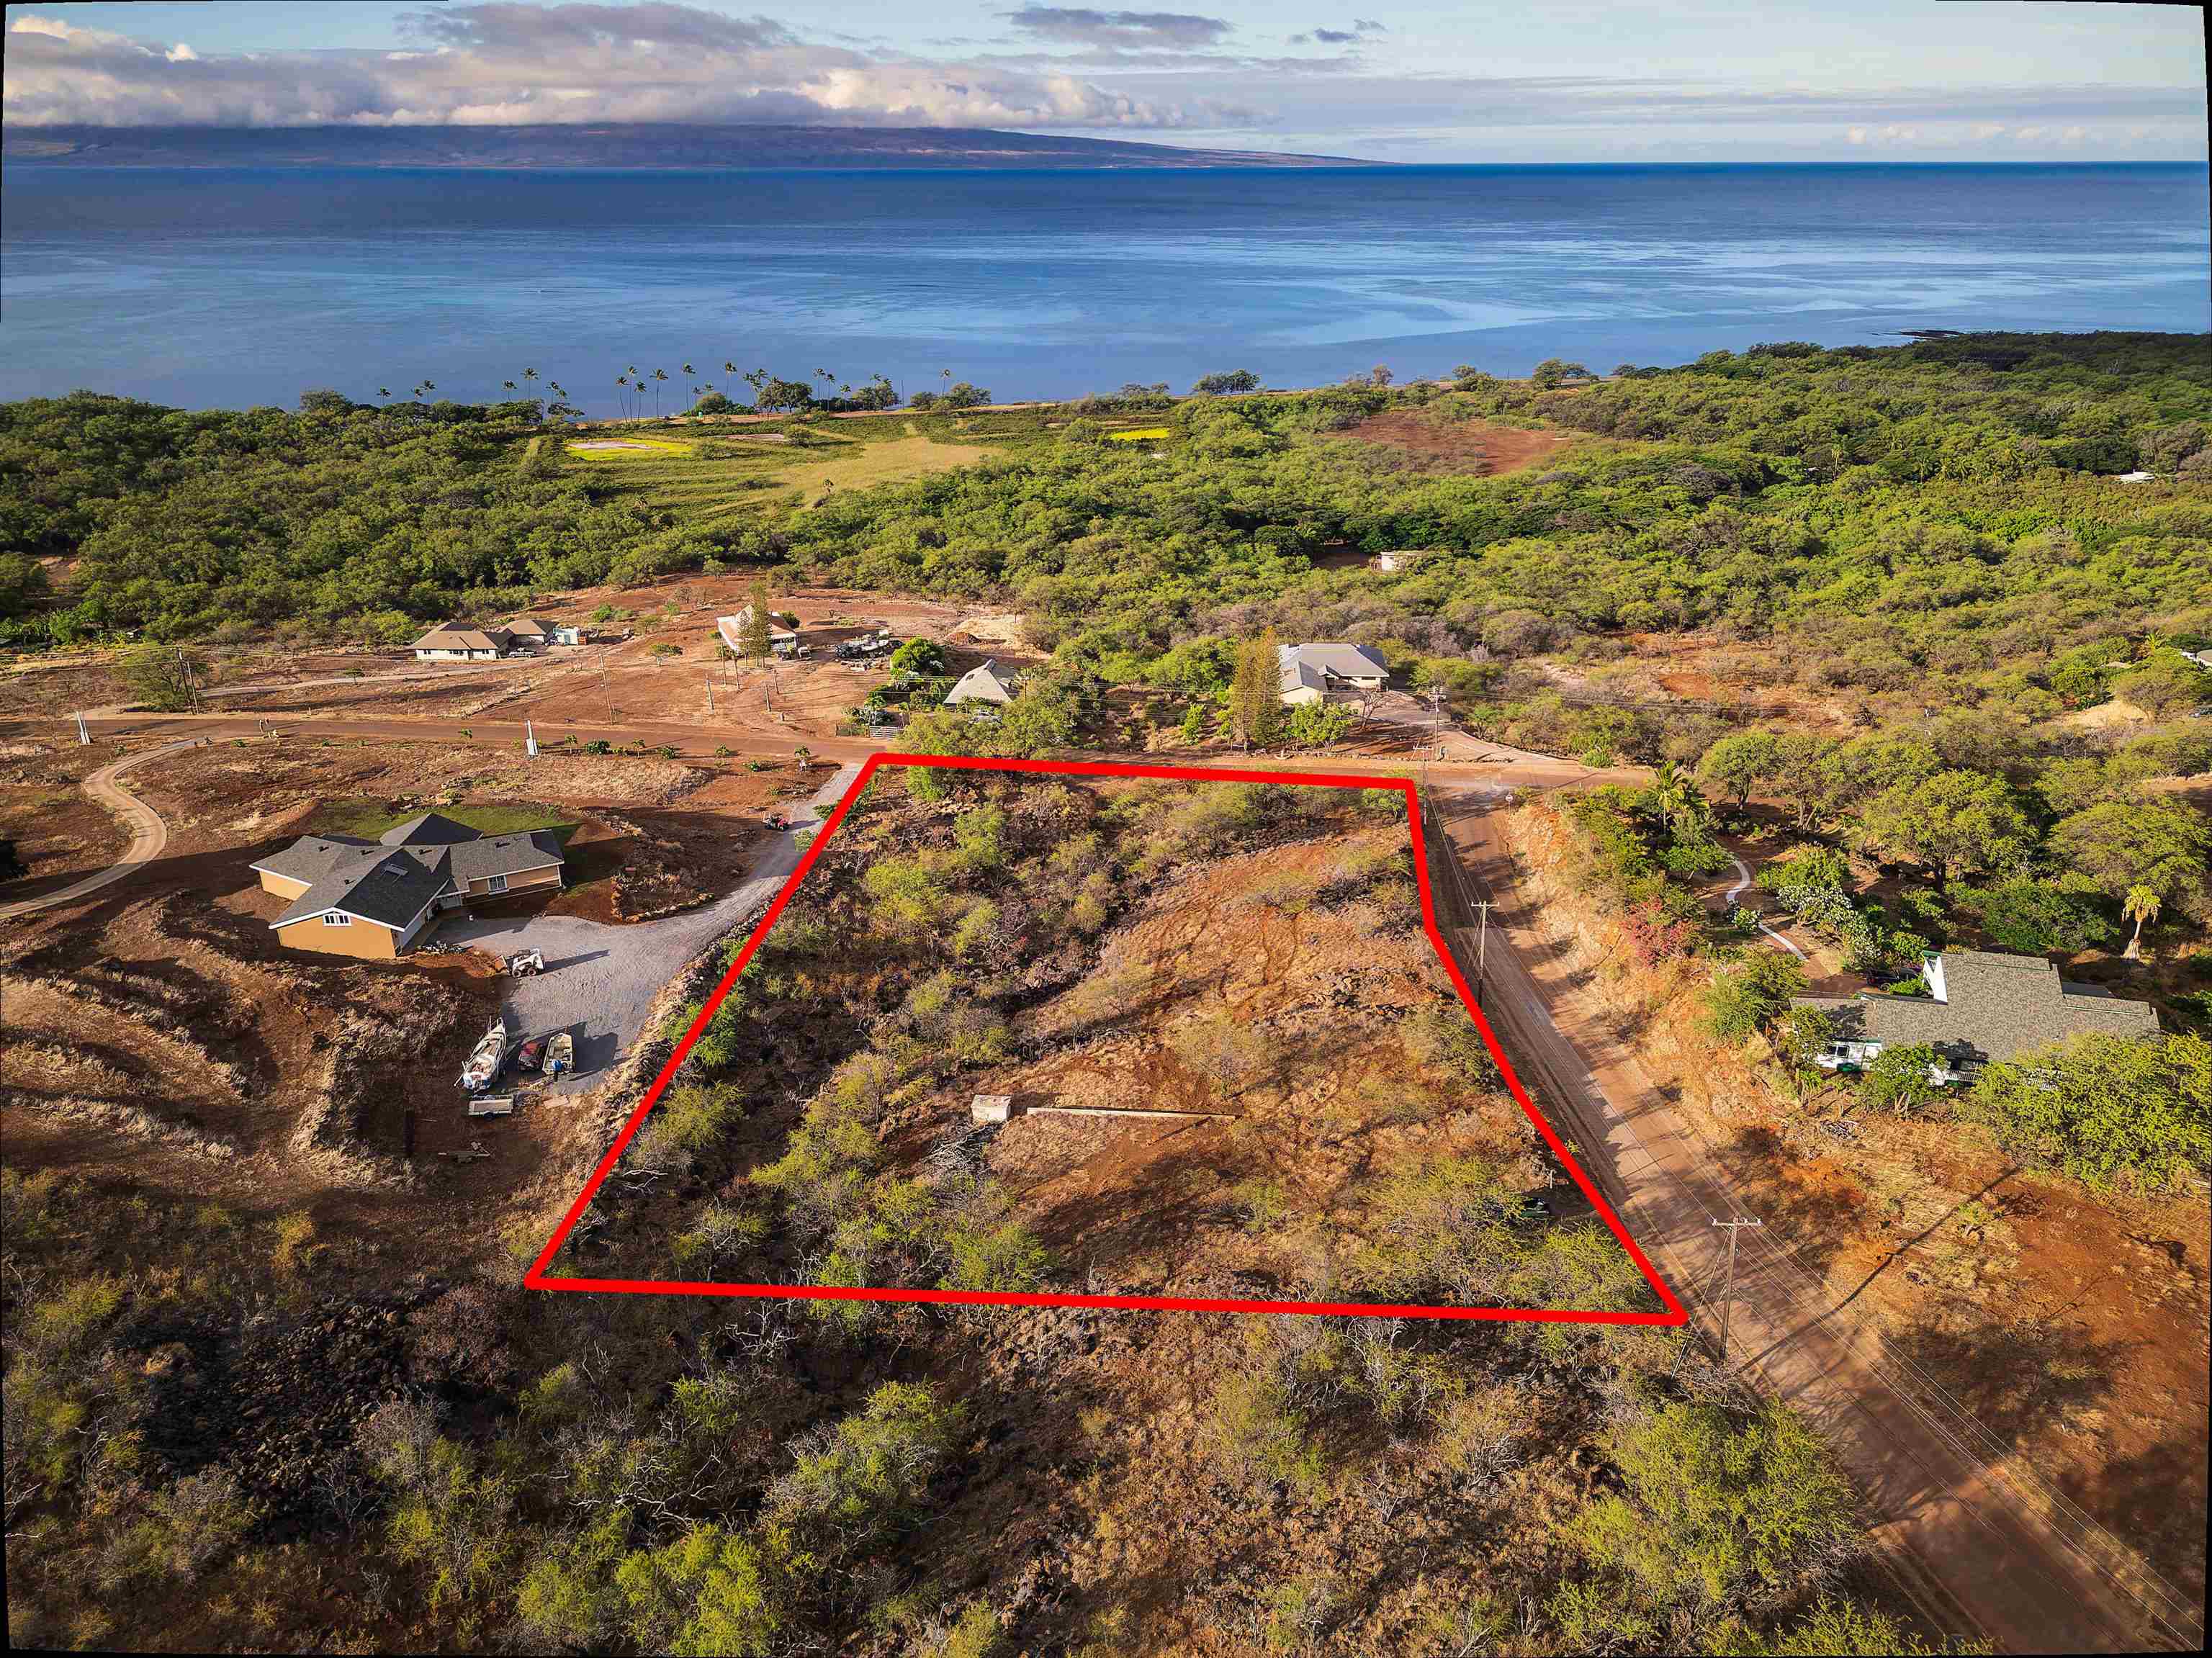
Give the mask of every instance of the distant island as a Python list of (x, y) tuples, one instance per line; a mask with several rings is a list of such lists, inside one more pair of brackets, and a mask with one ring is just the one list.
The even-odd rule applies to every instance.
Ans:
[(1270, 168), (1368, 165), (1351, 158), (1176, 147), (1117, 140), (1066, 137), (986, 130), (620, 124), (596, 125), (232, 128), (50, 126), (0, 131), (0, 154), (9, 166), (457, 167), (672, 169), (720, 167), (891, 167)]

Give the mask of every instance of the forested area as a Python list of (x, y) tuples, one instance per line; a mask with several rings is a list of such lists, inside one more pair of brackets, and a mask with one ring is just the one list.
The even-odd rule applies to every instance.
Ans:
[[(69, 398), (0, 405), (0, 635), (19, 643), (95, 641), (125, 633), (173, 639), (290, 624), (307, 635), (385, 644), (404, 641), (428, 618), (518, 603), (534, 591), (695, 564), (712, 549), (678, 525), (628, 503), (595, 502), (538, 444), (540, 404), (359, 406), (309, 397), (306, 410), (184, 411), (82, 392)], [(49, 595), (40, 560), (75, 561), (63, 592)]]
[[(969, 429), (1001, 439), (1002, 459), (913, 483), (848, 492), (784, 520), (698, 527), (590, 499), (529, 436), (542, 405), (398, 404), (376, 410), (312, 393), (303, 411), (183, 412), (88, 394), (0, 408), (0, 596), (24, 609), (27, 559), (76, 558), (69, 605), (43, 623), (76, 637), (132, 628), (184, 635), (229, 620), (340, 619), (397, 609), (420, 619), (538, 589), (690, 567), (709, 556), (780, 558), (836, 580), (917, 592), (1012, 594), (1037, 621), (1041, 643), (1115, 664), (1144, 660), (1190, 634), (1245, 631), (1271, 616), (1296, 633), (1395, 639), (1419, 651), (1528, 653), (1630, 629), (1707, 629), (1785, 641), (1794, 669), (1838, 687), (1888, 688), (1917, 677), (2019, 673), (2087, 641), (2212, 626), (2212, 507), (2201, 492), (2211, 466), (2212, 344), (2196, 336), (1961, 337), (1885, 349), (1769, 346), (1574, 387), (1489, 380), (1182, 401), (1158, 448), (1108, 442), (1097, 418), (1117, 403), (979, 418)], [(1542, 422), (1609, 439), (1504, 479), (1413, 466), (1340, 434), (1386, 407), (1439, 421)], [(1398, 576), (1312, 568), (1313, 556), (1335, 546), (1441, 552)], [(2131, 492), (2100, 477), (2141, 465), (2184, 487)]]

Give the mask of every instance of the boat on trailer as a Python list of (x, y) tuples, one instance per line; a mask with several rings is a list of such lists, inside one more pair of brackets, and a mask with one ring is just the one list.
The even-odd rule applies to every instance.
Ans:
[(496, 1078), (506, 1059), (507, 1032), (503, 1019), (495, 1018), (464, 1066), (459, 1077), (459, 1086), (470, 1094), (477, 1093), (489, 1086)]

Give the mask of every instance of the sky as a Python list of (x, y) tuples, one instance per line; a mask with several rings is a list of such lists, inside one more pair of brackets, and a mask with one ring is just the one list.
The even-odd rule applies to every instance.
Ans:
[(1170, 0), (1194, 10), (1129, 10), (1001, 0), (816, 0), (805, 6), (634, 0), (526, 4), (519, 0), (222, 0), (193, 3), (9, 4), (3, 117), (9, 130), (60, 124), (253, 126), (643, 121), (987, 127), (1412, 162), (2198, 161), (2207, 156), (2204, 25), (2195, 7), (1995, 0), (1524, 0), (1514, 5), (1410, 0)]

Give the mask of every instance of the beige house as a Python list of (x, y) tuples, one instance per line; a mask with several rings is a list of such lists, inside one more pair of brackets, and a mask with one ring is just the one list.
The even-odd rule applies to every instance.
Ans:
[[(717, 617), (717, 630), (721, 641), (736, 655), (741, 658), (746, 655), (745, 631), (752, 621), (752, 607), (749, 603), (734, 614)], [(771, 652), (780, 654), (787, 653), (798, 645), (799, 635), (776, 620), (772, 613), (769, 618), (768, 636)]]
[(525, 616), (514, 619), (505, 623), (501, 630), (508, 635), (511, 643), (526, 645), (535, 648), (542, 648), (553, 642), (560, 624), (544, 618)]
[(1388, 666), (1379, 653), (1368, 647), (1343, 643), (1322, 643), (1278, 647), (1280, 701), (1286, 707), (1323, 701), (1333, 694), (1382, 690), (1388, 678)]
[(496, 659), (513, 642), (513, 635), (505, 629), (477, 629), (463, 628), (449, 623), (430, 630), (413, 643), (410, 647), (418, 661), (489, 660)]
[(377, 959), (392, 959), (407, 950), (434, 914), (470, 902), (562, 885), (564, 857), (556, 836), (546, 830), (490, 836), (435, 813), (428, 813), (392, 829), (374, 842), (346, 836), (307, 836), (254, 866), (264, 891), (289, 902), (270, 926), (288, 947)]

